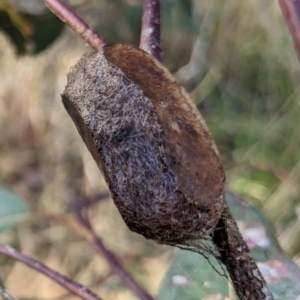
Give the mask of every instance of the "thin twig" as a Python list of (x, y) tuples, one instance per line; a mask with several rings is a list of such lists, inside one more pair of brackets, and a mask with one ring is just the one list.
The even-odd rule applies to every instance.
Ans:
[(90, 46), (96, 50), (99, 50), (108, 43), (95, 32), (78, 16), (68, 7), (59, 0), (43, 0), (46, 6), (57, 16), (64, 22), (68, 24), (71, 28), (83, 38)]
[[(120, 277), (124, 285), (134, 292), (140, 299), (145, 300), (153, 300), (149, 293), (142, 288), (135, 280), (124, 268), (115, 255), (115, 254), (105, 247), (101, 239), (95, 233), (89, 220), (87, 215), (87, 211), (88, 207), (84, 207), (80, 205), (72, 205), (73, 210), (76, 214), (77, 218), (72, 218), (62, 215), (55, 214), (55, 215), (46, 214), (42, 215), (44, 219), (45, 218), (52, 221), (57, 222), (65, 226), (71, 227), (75, 231), (83, 236), (93, 244), (96, 251), (104, 257), (106, 261), (109, 265), (113, 273)], [(80, 203), (80, 199), (76, 199), (76, 202)]]
[(124, 285), (126, 286), (133, 292), (142, 300), (153, 300), (152, 296), (136, 282), (134, 278), (127, 272), (117, 258), (114, 253), (105, 247), (102, 241), (96, 234), (87, 216), (87, 211), (82, 210), (77, 212), (77, 216), (79, 221), (82, 225), (89, 233), (91, 236), (91, 240), (95, 248), (106, 260), (108, 262), (111, 269), (114, 273), (120, 277)]
[(284, 16), (289, 28), (290, 33), (292, 37), (296, 52), (298, 56), (299, 61), (300, 59), (300, 0), (279, 0), (279, 2), (283, 15)]
[(18, 252), (17, 250), (8, 245), (0, 244), (0, 253), (1, 253), (14, 259), (41, 273), (45, 275), (49, 278), (56, 282), (63, 287), (73, 293), (85, 300), (103, 300), (87, 288), (67, 277), (51, 269), (42, 263), (23, 254)]
[(161, 61), (162, 57), (162, 53), (160, 36), (161, 16), (160, 18), (161, 8), (161, 0), (144, 0), (143, 14), (142, 23), (142, 27), (140, 41), (140, 48), (144, 50), (152, 55), (160, 61)]

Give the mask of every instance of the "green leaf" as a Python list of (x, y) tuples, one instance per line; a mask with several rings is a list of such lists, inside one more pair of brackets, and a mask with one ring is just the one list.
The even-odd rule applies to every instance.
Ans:
[(17, 54), (37, 54), (46, 49), (59, 35), (64, 27), (64, 23), (53, 14), (49, 12), (41, 15), (32, 15), (18, 12), (12, 5), (7, 4), (0, 6), (0, 28), (13, 44), (15, 46)]
[(6, 230), (15, 224), (28, 212), (28, 208), (27, 207), (22, 200), (15, 195), (8, 191), (4, 189), (0, 188), (0, 232)]
[(0, 30), (2, 30), (14, 45), (16, 50), (17, 55), (18, 54), (24, 54), (26, 51), (25, 46), (26, 40), (19, 29), (13, 23), (9, 17), (8, 13), (0, 10)]
[[(170, 267), (164, 279), (157, 297), (156, 300), (195, 300), (204, 299), (210, 295), (215, 295), (216, 298), (210, 298), (213, 299), (222, 299), (229, 294), (228, 282), (226, 278), (219, 275), (212, 267), (206, 259), (198, 254), (185, 250), (176, 249), (175, 254)], [(215, 267), (218, 267), (215, 261), (210, 263)], [(217, 298), (217, 294), (221, 296), (221, 298)]]
[[(280, 248), (270, 228), (262, 215), (256, 209), (243, 199), (231, 193), (226, 193), (226, 200), (230, 210), (237, 221), (241, 231), (250, 249), (254, 259), (258, 262), (259, 267), (275, 299), (295, 300), (300, 294), (300, 268), (289, 258), (283, 252)], [(181, 299), (188, 300), (211, 299), (234, 299), (234, 293), (227, 279), (219, 275), (213, 268), (220, 269), (218, 264), (212, 257), (210, 263), (201, 255), (184, 250), (177, 249), (171, 264), (162, 283), (157, 300), (171, 300)]]
[(37, 54), (44, 50), (55, 41), (62, 31), (64, 27), (64, 23), (53, 14), (49, 12), (45, 14), (37, 16), (32, 16), (26, 15), (32, 25), (34, 29), (32, 36), (28, 39), (28, 43), (31, 43), (33, 47), (32, 52), (33, 54)]

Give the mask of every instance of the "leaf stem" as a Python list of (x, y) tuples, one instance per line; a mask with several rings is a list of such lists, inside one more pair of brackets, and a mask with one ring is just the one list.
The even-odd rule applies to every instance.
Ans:
[(57, 16), (64, 22), (66, 23), (77, 33), (93, 48), (96, 50), (99, 50), (108, 43), (95, 32), (77, 15), (68, 7), (59, 0), (43, 0), (46, 6)]
[(1, 253), (14, 259), (43, 274), (74, 294), (75, 294), (85, 300), (103, 300), (87, 288), (86, 287), (67, 277), (51, 269), (42, 263), (19, 252), (15, 249), (8, 245), (0, 244), (0, 253)]

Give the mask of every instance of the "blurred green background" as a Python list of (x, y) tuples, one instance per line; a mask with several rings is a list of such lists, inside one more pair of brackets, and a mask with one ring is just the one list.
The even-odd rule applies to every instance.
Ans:
[[(228, 189), (242, 195), (261, 209), (272, 226), (283, 249), (300, 265), (300, 122), (299, 91), (300, 67), (288, 31), (277, 2), (272, 0), (242, 2), (235, 0), (163, 0), (162, 40), (164, 52), (164, 63), (187, 88), (205, 119), (216, 142), (226, 169)], [(0, 240), (21, 249), (26, 253), (92, 287), (105, 299), (136, 299), (132, 293), (124, 288), (116, 277), (111, 275), (105, 261), (97, 256), (86, 241), (75, 231), (51, 220), (51, 216), (63, 215), (71, 218), (69, 206), (70, 201), (79, 195), (92, 196), (107, 189), (103, 179), (61, 103), (60, 95), (63, 91), (68, 70), (83, 53), (90, 50), (78, 36), (47, 12), (39, 0), (0, 0), (0, 185), (14, 192), (25, 201), (34, 213), (12, 230), (1, 233)], [(154, 295), (172, 256), (172, 248), (160, 246), (128, 231), (111, 201), (106, 201), (93, 209), (92, 216), (97, 231), (108, 247), (115, 251), (129, 270)], [(71, 0), (65, 1), (109, 42), (124, 42), (138, 45), (142, 10), (142, 0)], [(65, 292), (46, 279), (4, 257), (0, 257), (1, 270), (0, 277), (14, 295), (31, 299), (61, 299)]]

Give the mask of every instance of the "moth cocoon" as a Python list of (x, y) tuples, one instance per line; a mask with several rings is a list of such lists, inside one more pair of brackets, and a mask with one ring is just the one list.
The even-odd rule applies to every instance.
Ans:
[(103, 47), (101, 51), (83, 55), (69, 73), (66, 87), (62, 97), (64, 105), (75, 124), (80, 134), (103, 174), (111, 192), (112, 197), (124, 220), (130, 229), (160, 243), (173, 244), (181, 244), (198, 239), (212, 232), (222, 213), (224, 205), (224, 191), (225, 175), (217, 149), (204, 121), (191, 99), (184, 89), (172, 76), (167, 69), (148, 53), (129, 45), (114, 44)]

